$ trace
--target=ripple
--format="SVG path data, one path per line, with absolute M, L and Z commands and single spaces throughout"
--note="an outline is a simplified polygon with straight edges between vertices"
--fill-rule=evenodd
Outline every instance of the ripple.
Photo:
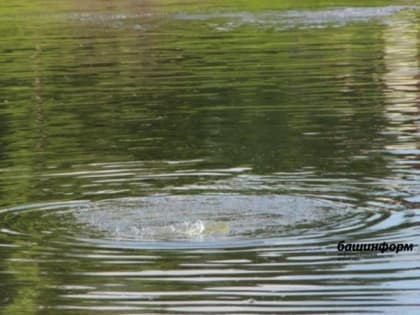
M 392 239 L 396 235 L 387 233 L 415 218 L 392 208 L 381 207 L 380 202 L 371 207 L 359 207 L 349 201 L 339 201 L 333 197 L 329 199 L 325 197 L 280 195 L 201 194 L 199 195 L 158 195 L 134 198 L 118 198 L 99 201 L 80 201 L 32 205 L 8 209 L 0 211 L 0 218 L 3 227 L 0 232 L 12 236 L 26 236 L 36 239 L 46 239 L 54 243 L 60 242 L 67 243 L 71 246 L 92 246 L 106 248 L 161 249 L 228 248 L 273 245 L 289 246 L 298 242 L 309 245 L 334 240 L 339 240 L 346 236 L 357 237 L 381 236 Z
M 404 306 L 409 312 L 416 307 L 418 296 L 415 282 L 420 278 L 417 266 L 418 252 L 395 255 L 375 253 L 354 253 L 341 255 L 336 249 L 337 242 L 344 239 L 365 242 L 394 242 L 398 239 L 408 242 L 420 240 L 418 229 L 419 216 L 416 211 L 402 211 L 378 202 L 371 206 L 361 206 L 351 199 L 345 201 L 312 195 L 228 194 L 173 195 L 118 198 L 95 201 L 86 200 L 28 205 L 0 210 L 0 240 L 5 239 L 17 246 L 2 248 L 4 252 L 17 253 L 5 256 L 6 270 L 2 275 L 22 274 L 24 267 L 35 280 L 36 266 L 48 266 L 49 276 L 57 279 L 46 288 L 39 283 L 36 288 L 53 292 L 57 302 L 50 306 L 51 311 L 70 311 L 97 314 L 105 311 L 158 314 L 164 312 L 179 314 L 208 312 L 213 313 L 230 310 L 234 313 L 279 313 L 302 312 L 308 314 L 369 312 L 379 304 L 394 311 Z
M 190 14 L 179 14 L 174 17 L 178 20 L 189 21 L 205 21 L 216 30 L 221 31 L 229 31 L 242 26 L 253 25 L 262 28 L 272 28 L 279 30 L 293 28 L 323 28 L 331 26 L 344 26 L 350 23 L 357 23 L 373 21 L 384 22 L 386 18 L 405 10 L 416 10 L 420 7 L 414 6 L 387 6 L 383 7 L 350 7 L 326 9 L 317 11 L 309 10 L 294 10 L 279 12 L 266 12 L 254 13 L 246 12 L 224 13 Z
M 80 201 L 65 203 L 53 203 L 8 209 L 3 211 L 6 216 L 5 224 L 10 227 L 2 232 L 26 234 L 38 229 L 37 224 L 42 225 L 46 221 L 31 221 L 31 217 L 38 216 L 44 220 L 57 220 L 64 219 L 75 225 L 83 225 L 82 234 L 89 235 L 88 231 L 104 232 L 106 237 L 124 240 L 159 241 L 175 241 L 182 240 L 197 241 L 227 239 L 239 240 L 282 236 L 285 233 L 293 233 L 290 229 L 297 226 L 306 227 L 328 219 L 336 215 L 342 215 L 349 210 L 346 204 L 328 200 L 318 199 L 311 197 L 264 195 L 256 196 L 220 194 L 216 195 L 185 195 L 151 196 L 140 198 L 133 198 L 111 199 L 95 202 Z M 53 230 L 45 230 L 44 233 L 53 233 Z M 56 229 L 61 229 L 59 224 Z

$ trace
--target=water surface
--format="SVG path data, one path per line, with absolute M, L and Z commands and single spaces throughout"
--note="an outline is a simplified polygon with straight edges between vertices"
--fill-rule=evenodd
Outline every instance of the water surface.
M 420 244 L 419 48 L 419 9 L 414 2 L 367 1 L 363 7 L 360 2 L 308 1 L 273 4 L 268 1 L 192 2 L 100 1 L 61 3 L 48 0 L 31 2 L 9 1 L 0 13 L 0 121 L 0 312 L 6 314 L 314 314 L 416 314 L 420 306 L 420 268 L 418 247 L 413 252 L 389 253 L 342 253 L 337 250 L 337 242 L 390 242 Z

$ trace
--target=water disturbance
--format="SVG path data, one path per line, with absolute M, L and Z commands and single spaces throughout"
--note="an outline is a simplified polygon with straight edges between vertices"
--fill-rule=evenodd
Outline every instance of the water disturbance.
M 414 1 L 394 2 L 378 0 L 361 2 L 311 1 L 215 1 L 202 3 L 173 1 L 74 1 L 64 3 L 48 0 L 30 2 L 10 0 L 0 12 L 0 157 L 0 315 L 196 314 L 417 314 L 420 307 L 420 144 L 419 6 Z M 413 251 L 339 251 L 337 245 L 344 240 L 346 244 L 414 244 Z

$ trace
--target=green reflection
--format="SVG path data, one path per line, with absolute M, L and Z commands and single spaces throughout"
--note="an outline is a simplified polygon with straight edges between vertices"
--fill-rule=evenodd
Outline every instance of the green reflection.
M 37 255 L 36 252 L 39 248 L 32 243 L 30 247 L 28 243 L 22 241 L 17 241 L 14 245 L 20 246 L 20 249 L 25 248 L 27 250 L 17 250 L 12 253 L 5 264 L 6 271 L 11 273 L 13 281 L 6 281 L 3 285 L 8 284 L 15 292 L 14 296 L 4 309 L 4 314 L 18 315 L 23 314 L 38 314 L 39 306 L 42 302 L 40 298 L 42 291 L 47 285 L 45 278 L 41 276 L 38 262 L 36 260 Z
M 322 172 L 341 172 L 380 175 L 386 174 L 384 157 L 375 153 L 385 146 L 386 139 L 377 135 L 385 128 L 383 84 L 379 78 L 386 71 L 382 57 L 384 49 L 382 24 L 378 21 L 350 24 L 342 27 L 304 28 L 270 32 L 254 25 L 244 25 L 229 32 L 221 32 L 200 21 L 183 21 L 162 17 L 144 21 L 145 27 L 155 31 L 143 32 L 138 30 L 135 18 L 125 18 L 116 22 L 97 18 L 90 21 L 42 16 L 29 18 L 26 25 L 19 25 L 19 32 L 7 35 L 0 65 L 3 74 L 1 96 L 3 103 L 2 115 L 7 129 L 2 135 L 3 158 L 0 162 L 10 175 L 3 179 L 7 203 L 20 204 L 29 200 L 55 197 L 59 199 L 81 197 L 85 189 L 80 186 L 90 183 L 60 176 L 61 183 L 46 176 L 50 173 L 72 170 L 75 166 L 86 170 L 89 163 L 125 161 L 155 161 L 205 158 L 211 167 L 248 166 L 258 173 L 295 170 L 310 166 Z M 134 188 L 122 185 L 115 190 L 129 191 Z M 327 3 L 312 2 L 321 7 Z M 141 193 L 142 188 L 136 188 L 135 194 Z M 0 27 L 8 28 L 5 21 Z

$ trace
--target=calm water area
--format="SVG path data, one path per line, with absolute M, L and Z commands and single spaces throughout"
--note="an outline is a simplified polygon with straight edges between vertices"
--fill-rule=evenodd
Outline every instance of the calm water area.
M 248 314 L 420 314 L 420 115 L 420 3 L 413 1 L 336 1 L 332 0 L 272 1 L 117 0 L 101 1 L 8 0 L 0 5 L 0 246 L 0 315 L 45 315 Z M 399 243 L 416 245 L 412 251 L 391 252 L 371 251 L 338 251 L 337 244 L 341 241 L 348 243 Z

